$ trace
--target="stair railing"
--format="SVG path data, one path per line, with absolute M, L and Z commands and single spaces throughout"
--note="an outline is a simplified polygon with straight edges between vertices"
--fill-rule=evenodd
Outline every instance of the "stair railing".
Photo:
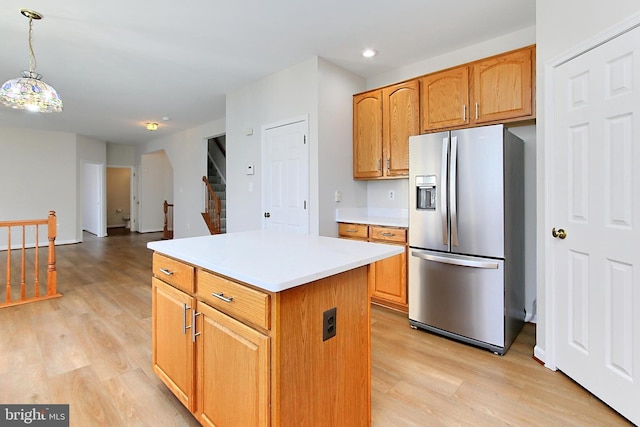
M 165 199 L 163 206 L 164 218 L 163 235 L 163 239 L 173 239 L 173 209 L 174 205 L 168 203 Z
M 221 200 L 217 197 L 206 176 L 202 176 L 202 180 L 205 184 L 206 189 L 205 194 L 205 212 L 202 212 L 203 218 L 211 234 L 221 234 Z
M 57 278 L 55 249 L 56 229 L 56 216 L 54 211 L 50 211 L 46 219 L 38 220 L 6 221 L 0 221 L 0 230 L 6 229 L 7 242 L 6 251 L 6 265 L 5 302 L 0 301 L 0 308 L 18 305 L 62 296 L 57 290 Z M 48 250 L 47 263 L 47 272 L 46 295 L 40 295 L 40 270 L 41 266 L 39 241 L 40 227 L 47 225 Z M 34 228 L 34 240 L 33 247 L 27 248 L 26 237 L 26 231 L 31 230 L 30 226 Z M 19 280 L 19 286 L 12 283 L 12 279 L 17 278 L 15 272 L 12 276 L 12 267 L 19 267 L 20 271 Z M 16 245 L 12 246 L 12 234 L 21 234 L 21 243 Z M 12 253 L 19 250 L 21 256 L 18 261 L 12 260 Z M 33 272 L 27 272 L 27 264 L 34 266 Z M 12 228 L 21 229 L 21 233 L 12 233 Z M 19 298 L 14 298 L 19 292 Z

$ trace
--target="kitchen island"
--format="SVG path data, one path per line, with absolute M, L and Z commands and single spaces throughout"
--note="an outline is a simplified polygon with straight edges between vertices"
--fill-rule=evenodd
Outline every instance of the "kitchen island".
M 368 287 L 368 265 L 401 252 L 400 247 L 334 238 L 261 230 L 148 243 L 148 247 L 153 250 L 153 303 L 152 350 L 153 368 L 158 376 L 203 425 L 228 426 L 299 426 L 334 425 L 369 426 L 371 417 L 370 340 L 370 315 Z

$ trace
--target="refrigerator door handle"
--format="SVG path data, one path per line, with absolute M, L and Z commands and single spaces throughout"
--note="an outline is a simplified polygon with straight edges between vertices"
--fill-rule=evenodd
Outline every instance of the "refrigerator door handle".
M 411 254 L 415 257 L 430 261 L 455 265 L 460 266 L 476 268 L 489 269 L 497 269 L 499 266 L 498 262 L 490 261 L 471 260 L 471 259 L 448 257 L 444 256 L 440 256 L 429 253 L 425 253 L 420 251 L 412 251 Z
M 442 235 L 442 243 L 448 246 L 449 242 L 449 236 L 447 212 L 448 211 L 447 186 L 448 160 L 449 142 L 449 137 L 443 137 L 442 144 L 442 157 L 441 166 L 442 168 L 440 178 L 440 201 L 441 199 L 440 207 Z
M 457 136 L 452 136 L 451 141 L 450 171 L 449 184 L 450 203 L 451 225 L 451 246 L 458 246 L 457 208 L 457 146 L 458 148 L 457 140 Z

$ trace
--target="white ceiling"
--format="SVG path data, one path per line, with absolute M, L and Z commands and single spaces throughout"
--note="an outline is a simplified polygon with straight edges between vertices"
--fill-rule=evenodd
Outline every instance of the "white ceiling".
M 369 77 L 450 51 L 535 25 L 535 0 L 195 0 L 181 1 L 159 0 L 113 0 L 105 1 L 69 0 L 1 0 L 0 5 L 0 83 L 19 76 L 29 65 L 28 46 L 28 20 L 18 12 L 22 7 L 39 11 L 45 18 L 34 22 L 33 45 L 37 60 L 36 71 L 43 75 L 43 80 L 56 88 L 64 103 L 63 113 L 39 114 L 0 107 L 0 125 L 72 132 L 109 142 L 135 144 L 209 122 L 225 116 L 225 94 L 246 84 L 318 55 L 361 76 Z M 381 52 L 374 59 L 364 59 L 359 53 L 369 46 Z M 148 121 L 160 122 L 161 129 L 156 132 L 145 131 L 143 123 Z

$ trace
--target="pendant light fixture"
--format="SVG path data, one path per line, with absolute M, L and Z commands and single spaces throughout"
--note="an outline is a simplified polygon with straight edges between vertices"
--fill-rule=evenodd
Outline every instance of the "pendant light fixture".
M 28 71 L 23 71 L 23 76 L 18 78 L 9 80 L 4 83 L 0 89 L 0 102 L 6 106 L 16 109 L 24 109 L 36 112 L 60 112 L 63 108 L 62 101 L 55 89 L 41 80 L 42 76 L 35 72 L 36 62 L 32 44 L 32 28 L 33 20 L 39 20 L 43 18 L 40 13 L 27 9 L 23 9 L 19 12 L 24 16 L 29 19 L 29 38 L 28 42 L 30 58 L 30 65 Z

